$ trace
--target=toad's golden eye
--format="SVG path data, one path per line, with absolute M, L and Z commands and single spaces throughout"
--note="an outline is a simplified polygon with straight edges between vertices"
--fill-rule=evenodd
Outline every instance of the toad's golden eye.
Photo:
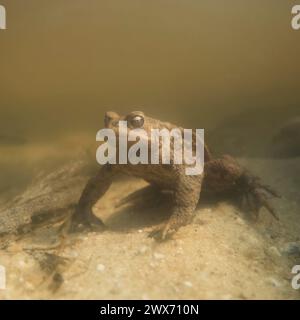
M 143 126 L 144 122 L 144 118 L 142 116 L 138 115 L 136 116 L 134 116 L 130 121 L 132 127 L 135 128 L 141 128 Z

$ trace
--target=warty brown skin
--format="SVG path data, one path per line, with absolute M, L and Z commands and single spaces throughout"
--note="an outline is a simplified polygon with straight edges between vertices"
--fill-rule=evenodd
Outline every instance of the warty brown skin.
M 275 213 L 267 199 L 267 193 L 278 196 L 270 187 L 261 184 L 259 179 L 242 167 L 231 157 L 226 155 L 218 159 L 214 159 L 205 144 L 204 148 L 205 160 L 204 173 L 200 175 L 186 175 L 186 165 L 173 164 L 171 159 L 171 164 L 109 164 L 102 166 L 97 175 L 89 180 L 81 195 L 76 212 L 73 217 L 72 230 L 76 229 L 79 224 L 91 227 L 104 227 L 103 221 L 92 213 L 93 207 L 109 188 L 115 175 L 120 173 L 141 178 L 149 183 L 149 187 L 144 189 L 154 188 L 171 191 L 172 199 L 170 206 L 170 217 L 164 226 L 150 233 L 157 238 L 165 239 L 180 227 L 190 222 L 192 218 L 202 192 L 209 194 L 221 194 L 235 197 L 241 206 L 257 216 L 261 207 L 266 207 L 274 217 Z M 139 126 L 147 132 L 150 140 L 150 129 L 170 129 L 176 128 L 183 129 L 172 124 L 148 117 L 142 111 L 134 111 L 125 116 L 120 116 L 114 112 L 106 112 L 104 120 L 105 127 L 113 129 L 118 137 L 118 121 L 127 120 L 128 131 Z

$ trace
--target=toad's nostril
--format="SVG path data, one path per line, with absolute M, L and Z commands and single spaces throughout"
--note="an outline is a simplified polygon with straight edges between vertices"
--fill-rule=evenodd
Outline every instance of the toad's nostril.
M 109 111 L 105 113 L 105 118 L 114 119 L 119 117 L 119 116 L 116 112 L 110 111 Z
M 119 116 L 116 112 L 110 111 L 109 111 L 105 113 L 104 119 L 104 123 L 105 127 L 108 127 L 112 120 L 115 120 L 119 118 Z

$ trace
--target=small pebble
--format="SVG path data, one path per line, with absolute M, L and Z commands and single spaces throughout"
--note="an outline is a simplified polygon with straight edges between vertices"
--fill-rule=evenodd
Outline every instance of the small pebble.
M 97 267 L 97 271 L 102 272 L 105 270 L 105 266 L 102 264 L 98 264 Z
M 150 262 L 149 264 L 151 268 L 156 268 L 157 267 L 157 263 L 153 262 Z
M 190 281 L 184 281 L 183 283 L 185 286 L 190 288 L 194 286 L 193 285 Z
M 140 247 L 138 251 L 140 254 L 143 254 L 147 252 L 149 248 L 147 248 L 149 247 L 145 245 L 141 247 Z
M 180 254 L 184 253 L 183 252 L 183 248 L 182 247 L 178 247 L 178 248 L 176 252 Z
M 154 253 L 153 255 L 155 259 L 160 260 L 164 259 L 165 256 L 163 254 L 159 253 Z
M 23 260 L 19 260 L 18 264 L 20 268 L 24 268 L 26 265 L 25 261 Z

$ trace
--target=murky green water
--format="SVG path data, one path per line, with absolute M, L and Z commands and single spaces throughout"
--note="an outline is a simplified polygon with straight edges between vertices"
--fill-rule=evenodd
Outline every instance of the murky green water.
M 1 0 L 7 11 L 7 30 L 0 32 L 0 190 L 6 190 L 26 184 L 35 170 L 72 154 L 75 149 L 84 149 L 94 144 L 95 133 L 102 125 L 103 112 L 112 109 L 122 113 L 139 108 L 153 116 L 179 123 L 187 127 L 202 127 L 210 129 L 244 112 L 243 118 L 247 119 L 248 110 L 256 110 L 260 125 L 260 134 L 269 135 L 275 122 L 277 126 L 287 118 L 294 117 L 300 104 L 299 81 L 300 32 L 292 30 L 290 25 L 292 1 L 227 1 L 167 0 L 155 1 L 125 0 L 88 0 L 55 0 L 51 1 L 41 0 L 12 1 Z M 275 107 L 277 113 L 274 121 L 272 111 Z M 257 136 L 249 139 L 249 144 L 257 140 Z M 238 127 L 237 132 L 242 132 L 243 128 Z

